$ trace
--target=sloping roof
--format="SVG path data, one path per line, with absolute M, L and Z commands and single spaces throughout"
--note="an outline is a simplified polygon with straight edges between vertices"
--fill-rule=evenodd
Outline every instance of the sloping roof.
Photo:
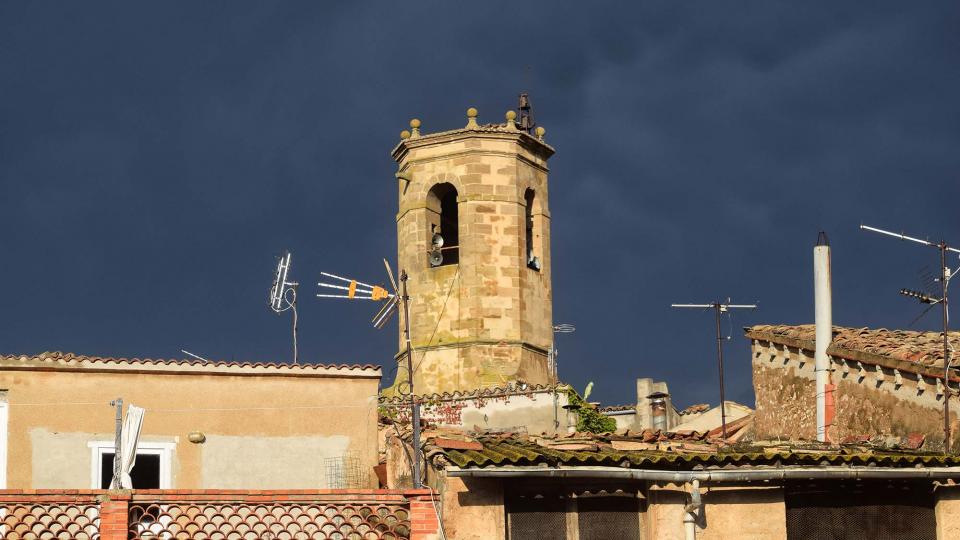
M 81 355 L 57 351 L 41 353 L 36 355 L 0 355 L 0 368 L 10 370 L 68 370 L 161 372 L 168 373 L 212 373 L 266 375 L 340 376 L 353 377 L 380 377 L 381 373 L 380 367 L 372 364 L 325 364 L 206 361 L 191 359 L 163 359 L 117 358 Z
M 903 363 L 919 367 L 940 367 L 943 363 L 943 332 L 925 332 L 917 331 L 859 328 L 853 328 L 834 326 L 832 343 L 827 352 L 831 355 L 858 361 L 884 365 L 888 362 Z M 815 325 L 758 325 L 745 328 L 747 337 L 810 350 L 814 350 L 815 336 Z M 960 349 L 960 332 L 955 331 L 948 334 L 951 346 L 955 350 Z
M 511 467 L 603 466 L 638 469 L 692 470 L 700 466 L 714 466 L 845 465 L 905 467 L 960 465 L 960 456 L 875 447 L 865 444 L 832 446 L 814 442 L 766 442 L 726 446 L 705 441 L 701 434 L 664 434 L 657 432 L 655 441 L 643 442 L 643 438 L 612 435 L 565 437 L 482 436 L 475 439 L 483 446 L 478 451 L 427 446 L 427 456 L 436 468 L 452 465 L 462 468 Z
M 568 385 L 560 383 L 551 385 L 512 385 L 500 387 L 494 387 L 421 395 L 417 396 L 419 402 L 456 401 L 460 400 L 483 399 L 506 396 L 529 395 L 540 393 L 562 392 L 570 389 Z M 405 405 L 409 403 L 409 396 L 381 396 L 378 401 L 384 405 Z

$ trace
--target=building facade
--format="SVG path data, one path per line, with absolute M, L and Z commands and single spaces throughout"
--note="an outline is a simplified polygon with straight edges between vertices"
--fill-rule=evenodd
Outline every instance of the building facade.
M 465 128 L 430 134 L 420 133 L 420 121 L 415 119 L 392 154 L 398 165 L 397 179 L 399 207 L 396 219 L 399 269 L 409 277 L 410 324 L 415 366 L 414 382 L 417 395 L 503 386 L 514 381 L 537 385 L 554 383 L 548 357 L 553 344 L 550 236 L 550 215 L 548 203 L 547 160 L 555 151 L 539 137 L 517 129 L 512 110 L 504 124 L 478 125 L 476 109 L 469 109 Z M 401 319 L 397 359 L 402 360 L 406 345 Z M 406 368 L 398 370 L 397 385 L 405 385 Z
M 852 438 L 888 437 L 914 440 L 914 444 L 922 443 L 926 449 L 941 450 L 944 446 L 943 401 L 944 397 L 942 333 L 842 327 L 834 326 L 832 343 L 827 350 L 830 362 L 830 383 L 827 387 L 827 435 L 831 441 L 838 442 Z M 812 439 L 816 437 L 816 394 L 814 364 L 814 326 L 759 325 L 747 328 L 746 335 L 752 342 L 753 382 L 756 396 L 755 435 L 758 439 L 780 437 L 796 439 Z M 952 448 L 956 449 L 959 441 L 956 405 L 951 411 Z M 960 350 L 960 332 L 951 332 L 950 339 L 953 350 Z M 951 386 L 955 387 L 960 380 L 951 374 Z
M 960 476 L 960 463 L 956 456 L 862 444 L 834 445 L 811 442 L 730 443 L 700 434 L 647 432 L 633 436 L 615 434 L 563 436 L 479 435 L 455 438 L 443 433 L 427 439 L 428 481 L 439 496 L 439 508 L 447 537 L 462 540 L 604 540 L 614 538 L 625 540 L 821 540 L 825 538 L 887 540 L 901 539 L 940 540 L 959 538 L 960 492 L 954 483 Z
M 115 409 L 108 404 L 117 398 L 146 409 L 133 474 L 135 488 L 178 489 L 376 488 L 373 468 L 378 463 L 376 431 L 377 389 L 381 374 L 379 367 L 367 365 L 306 365 L 117 359 L 46 353 L 35 356 L 0 356 L 0 488 L 27 489 L 93 489 L 109 486 L 115 439 Z

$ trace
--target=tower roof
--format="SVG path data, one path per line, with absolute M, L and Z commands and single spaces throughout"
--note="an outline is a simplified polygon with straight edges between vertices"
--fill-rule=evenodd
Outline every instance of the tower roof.
M 470 108 L 467 112 L 468 122 L 465 127 L 451 130 L 431 133 L 420 133 L 421 122 L 417 119 L 411 119 L 410 124 L 411 130 L 405 130 L 401 132 L 401 141 L 393 148 L 391 155 L 396 159 L 408 149 L 435 144 L 473 136 L 512 137 L 517 139 L 521 144 L 528 145 L 548 158 L 555 152 L 554 148 L 545 142 L 544 137 L 547 131 L 541 126 L 537 127 L 533 135 L 517 128 L 515 120 L 517 114 L 511 110 L 506 113 L 505 123 L 498 123 L 478 124 L 476 120 L 478 113 L 476 109 Z

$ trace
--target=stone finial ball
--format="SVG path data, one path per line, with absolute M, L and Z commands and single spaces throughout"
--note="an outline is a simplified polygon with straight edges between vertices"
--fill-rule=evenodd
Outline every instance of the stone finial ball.
M 415 129 L 420 127 L 422 122 L 418 119 L 415 118 L 410 120 L 410 127 Z
M 467 109 L 467 116 L 470 118 L 474 118 L 478 116 L 478 112 L 476 108 L 472 107 L 471 107 Z
M 516 117 L 517 116 L 515 111 L 511 110 L 510 110 L 508 111 L 507 111 L 505 116 L 508 121 L 514 121 Z
M 546 130 L 543 126 L 538 126 L 535 131 L 535 132 L 538 137 L 542 137 L 546 134 Z
M 402 139 L 406 139 L 410 138 L 411 134 L 408 130 L 402 130 L 400 133 L 401 140 Z

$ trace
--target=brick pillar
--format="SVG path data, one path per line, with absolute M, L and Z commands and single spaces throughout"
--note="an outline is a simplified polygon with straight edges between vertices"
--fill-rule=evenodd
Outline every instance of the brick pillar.
M 411 535 L 409 540 L 440 540 L 439 530 L 440 526 L 431 496 L 428 491 L 427 494 L 407 495 L 410 502 Z M 420 493 L 426 490 L 418 490 L 414 493 Z
M 113 493 L 103 497 L 100 504 L 100 540 L 128 540 L 128 509 L 130 498 L 129 493 Z

